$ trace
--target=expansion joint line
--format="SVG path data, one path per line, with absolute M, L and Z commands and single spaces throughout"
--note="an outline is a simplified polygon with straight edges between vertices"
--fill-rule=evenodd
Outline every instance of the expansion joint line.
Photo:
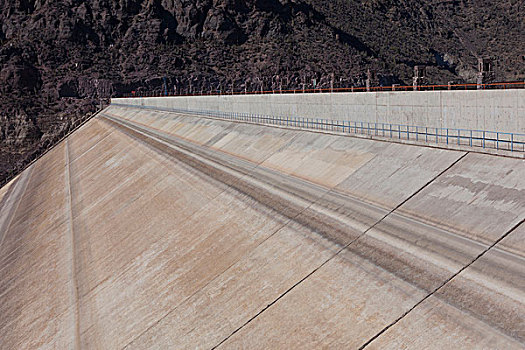
M 346 249 L 366 234 L 399 208 L 421 192 L 433 182 L 457 164 L 469 154 L 469 152 L 465 152 L 462 156 L 459 157 L 446 168 L 433 177 L 433 178 L 392 209 L 375 223 L 351 241 L 345 245 L 332 255 L 320 265 L 284 292 L 273 301 L 265 307 L 225 338 L 222 341 L 212 348 L 212 350 L 219 347 L 243 328 L 254 320 L 299 285 L 311 276 Z M 368 344 L 368 342 L 360 348 L 362 348 Z M 332 191 L 331 189 L 327 194 Z
M 362 350 L 383 334 L 389 329 L 400 321 L 412 311 L 436 293 L 447 284 L 482 257 L 515 230 L 521 225 L 525 223 L 525 218 L 524 218 L 516 224 L 498 239 L 479 254 L 471 261 L 447 279 L 440 285 L 418 302 L 414 306 L 408 310 L 387 326 L 371 338 L 358 349 Z
M 126 349 L 128 347 L 134 342 L 156 326 L 173 312 L 182 304 L 210 285 L 244 258 L 244 255 L 237 260 L 233 262 L 225 269 L 208 282 L 200 289 L 197 290 L 172 309 L 168 311 L 165 315 L 160 318 L 125 345 L 122 349 Z M 296 218 L 311 207 L 316 202 L 312 202 L 306 207 L 294 216 L 294 217 L 287 220 L 281 225 L 276 228 L 272 233 L 253 248 L 252 252 L 273 237 L 291 222 L 295 218 Z M 103 115 L 103 117 L 112 122 L 121 125 L 126 128 L 139 132 L 140 126 L 138 129 L 134 129 L 130 124 L 126 125 L 122 123 L 124 122 L 108 115 Z M 256 165 L 254 169 L 260 167 L 272 155 L 268 155 Z M 213 199 L 214 200 L 227 191 L 226 189 L 215 196 Z M 239 180 L 250 175 L 244 174 Z M 148 137 L 153 138 L 150 134 Z M 146 134 L 140 132 L 144 135 Z M 131 137 L 128 133 L 127 135 Z
M 72 199 L 70 165 L 69 150 L 69 143 L 67 139 L 65 141 L 65 173 L 66 192 L 67 202 L 66 200 L 67 215 L 68 237 L 70 249 L 70 280 L 71 284 L 70 293 L 72 311 L 73 327 L 73 343 L 74 349 L 80 349 L 80 338 L 79 315 L 79 310 L 78 283 L 76 273 L 75 246 L 75 236 L 73 224 Z
M 290 218 L 278 228 L 268 237 L 257 245 L 259 246 L 279 232 L 291 222 L 309 209 L 320 200 L 329 193 L 333 191 L 330 189 L 322 196 L 316 200 L 313 201 L 308 205 L 297 213 L 297 214 Z M 110 116 L 103 116 L 110 121 L 120 125 L 131 130 L 132 131 L 140 133 L 149 138 L 154 139 L 165 144 L 167 142 L 157 138 L 158 135 L 156 136 L 144 134 L 144 132 L 140 131 L 140 127 L 121 121 Z M 148 331 L 161 321 L 177 308 L 174 308 L 148 328 L 124 347 L 125 348 L 131 344 L 137 339 Z M 280 297 L 270 304 L 264 309 L 246 323 L 248 323 L 258 315 L 268 308 L 270 306 L 280 299 Z M 215 348 L 221 344 L 234 334 L 241 329 L 244 325 L 237 329 L 228 337 L 216 346 L 213 348 Z M 235 265 L 235 263 L 233 263 L 225 270 L 221 274 L 225 272 Z M 264 160 L 257 164 L 256 168 L 260 166 L 264 161 Z M 211 283 L 214 280 L 220 276 L 217 276 L 211 281 L 206 284 L 207 285 Z M 310 274 L 296 284 L 298 284 L 312 274 Z M 245 174 L 241 178 L 249 176 Z M 193 295 L 200 291 L 200 290 L 194 293 Z M 171 148 L 175 145 L 170 145 Z M 270 156 L 266 157 L 269 158 Z

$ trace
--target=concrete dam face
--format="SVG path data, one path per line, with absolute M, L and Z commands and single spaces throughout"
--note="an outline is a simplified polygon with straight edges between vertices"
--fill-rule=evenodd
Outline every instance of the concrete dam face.
M 109 106 L 0 190 L 0 349 L 67 348 L 106 349 L 221 349 L 316 348 L 375 349 L 522 349 L 525 345 L 525 160 L 475 152 L 381 141 L 328 132 L 269 126 L 123 105 L 122 101 Z

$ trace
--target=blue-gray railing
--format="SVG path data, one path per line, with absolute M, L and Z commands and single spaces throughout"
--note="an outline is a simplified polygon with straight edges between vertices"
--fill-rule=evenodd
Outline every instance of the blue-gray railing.
M 398 124 L 350 121 L 314 118 L 292 117 L 273 116 L 245 113 L 186 109 L 130 105 L 126 104 L 111 103 L 116 106 L 131 107 L 158 110 L 193 115 L 217 118 L 234 121 L 246 122 L 265 125 L 272 125 L 327 131 L 375 136 L 394 139 L 431 143 L 485 148 L 489 149 L 504 150 L 515 152 L 525 152 L 525 134 L 479 130 L 444 128 L 427 127 Z

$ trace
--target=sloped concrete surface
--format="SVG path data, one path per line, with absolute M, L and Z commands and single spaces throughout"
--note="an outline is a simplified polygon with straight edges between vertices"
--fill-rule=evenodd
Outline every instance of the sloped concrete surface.
M 176 114 L 110 106 L 0 191 L 0 347 L 4 349 L 31 348 L 141 349 L 164 348 L 413 348 L 523 348 L 525 344 L 525 164 L 523 160 L 192 117 Z

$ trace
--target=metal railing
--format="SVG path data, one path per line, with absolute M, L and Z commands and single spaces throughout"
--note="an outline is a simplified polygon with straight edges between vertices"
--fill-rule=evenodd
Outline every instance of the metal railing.
M 144 92 L 135 92 L 128 94 L 123 94 L 122 98 L 147 97 L 161 97 L 178 96 L 182 97 L 193 96 L 252 95 L 267 94 L 289 94 L 312 93 L 329 93 L 352 92 L 381 92 L 404 91 L 434 91 L 457 90 L 479 90 L 498 89 L 502 90 L 511 89 L 525 89 L 525 81 L 520 81 L 516 82 L 504 82 L 481 84 L 474 83 L 460 84 L 434 85 L 402 86 L 397 85 L 368 87 L 323 88 L 279 89 L 265 90 L 263 89 L 251 91 L 244 89 L 236 91 L 234 90 L 215 90 L 187 93 L 189 92 L 176 92 L 172 91 L 164 92 L 159 90 Z
M 114 106 L 130 107 L 179 113 L 189 115 L 209 117 L 233 121 L 252 123 L 262 125 L 281 126 L 295 128 L 372 136 L 401 140 L 423 142 L 430 144 L 441 144 L 461 146 L 476 147 L 487 149 L 504 150 L 514 152 L 525 152 L 525 134 L 492 131 L 448 128 L 427 127 L 396 124 L 338 120 L 314 118 L 292 117 L 273 116 L 244 113 L 170 108 L 141 106 L 113 103 Z

